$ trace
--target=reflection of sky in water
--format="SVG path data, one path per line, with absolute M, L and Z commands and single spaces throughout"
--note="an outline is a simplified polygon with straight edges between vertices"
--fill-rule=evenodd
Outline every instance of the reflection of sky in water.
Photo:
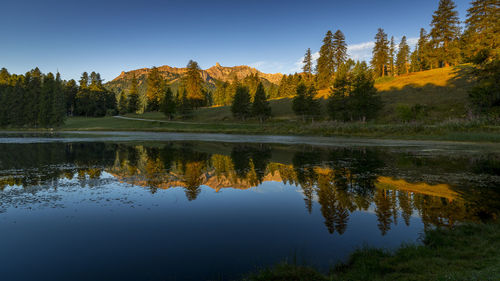
M 319 204 L 315 201 L 311 214 L 306 212 L 300 187 L 274 182 L 266 182 L 249 190 L 223 189 L 218 192 L 208 187 L 202 187 L 197 200 L 187 201 L 183 188 L 173 188 L 152 194 L 145 188 L 110 180 L 113 176 L 103 172 L 101 179 L 103 185 L 82 188 L 77 179 L 60 181 L 56 192 L 52 189 L 42 189 L 36 193 L 36 197 L 43 198 L 50 195 L 57 195 L 57 202 L 46 205 L 42 202 L 19 208 L 11 206 L 0 217 L 0 227 L 2 234 L 0 264 L 10 264 L 9 272 L 23 275 L 27 266 L 34 272 L 45 273 L 61 270 L 61 277 L 70 277 L 63 273 L 85 268 L 89 276 L 101 276 L 101 270 L 115 274 L 124 278 L 131 278 L 138 267 L 152 275 L 163 274 L 170 268 L 180 276 L 192 276 L 195 281 L 197 271 L 207 274 L 247 272 L 256 266 L 275 262 L 296 256 L 298 260 L 325 267 L 344 257 L 354 249 L 364 244 L 385 247 L 395 247 L 403 241 L 414 241 L 423 227 L 417 218 L 413 218 L 409 227 L 401 223 L 396 226 L 385 236 L 379 235 L 375 215 L 371 210 L 355 212 L 351 214 L 346 232 L 342 235 L 327 233 Z

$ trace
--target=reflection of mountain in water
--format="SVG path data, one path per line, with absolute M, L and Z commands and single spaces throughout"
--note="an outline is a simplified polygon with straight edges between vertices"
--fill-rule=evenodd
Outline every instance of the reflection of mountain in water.
M 89 143 L 85 144 L 53 144 L 11 145 L 0 152 L 2 161 L 0 165 L 0 189 L 10 186 L 22 186 L 27 191 L 36 193 L 34 186 L 45 189 L 47 185 L 57 188 L 59 178 L 77 179 L 81 186 L 97 186 L 103 172 L 109 173 L 122 182 L 149 188 L 153 193 L 160 189 L 183 187 L 188 200 L 196 200 L 203 185 L 218 191 L 224 188 L 229 188 L 245 190 L 272 181 L 299 186 L 302 190 L 306 208 L 310 213 L 317 203 L 329 232 L 342 234 L 346 231 L 351 214 L 357 211 L 373 211 L 377 217 L 379 230 L 385 235 L 393 225 L 403 222 L 409 226 L 412 216 L 418 215 L 426 227 L 433 225 L 453 226 L 458 222 L 497 218 L 499 191 L 489 187 L 498 183 L 498 159 L 491 156 L 481 156 L 475 160 L 456 158 L 452 159 L 422 158 L 406 153 L 391 153 L 373 148 L 339 149 L 322 149 L 307 147 L 296 149 L 285 147 L 272 148 L 266 145 L 233 145 L 215 149 L 218 153 L 204 152 L 201 145 L 178 143 L 156 146 L 116 144 Z M 12 201 L 8 194 L 0 192 L 0 206 Z M 482 173 L 489 173 L 490 183 L 484 182 Z M 468 181 L 454 175 L 467 174 Z M 475 174 L 481 181 L 474 182 Z

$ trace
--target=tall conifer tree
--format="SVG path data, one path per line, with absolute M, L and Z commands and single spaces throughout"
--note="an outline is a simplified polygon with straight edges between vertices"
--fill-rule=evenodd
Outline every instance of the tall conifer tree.
M 391 36 L 389 54 L 389 62 L 390 76 L 394 76 L 395 74 L 395 69 L 394 65 L 395 59 L 395 43 L 394 38 L 395 37 Z
M 147 105 L 148 109 L 152 111 L 158 111 L 162 96 L 162 92 L 163 79 L 157 67 L 152 67 L 148 75 L 147 80 L 147 91 L 146 89 Z
M 176 109 L 176 105 L 173 93 L 170 88 L 171 87 L 166 87 L 166 88 L 163 99 L 162 98 L 161 110 L 167 118 L 168 117 L 171 121 L 174 116 Z
M 313 69 L 312 56 L 310 48 L 308 48 L 304 56 L 303 65 L 302 69 L 304 73 L 308 74 L 312 74 Z
M 418 71 L 428 70 L 430 62 L 429 59 L 430 52 L 429 51 L 429 41 L 428 36 L 424 28 L 421 28 L 420 33 L 419 39 L 417 43 L 416 49 L 417 55 L 416 53 L 416 58 L 419 62 L 415 64 L 418 66 Z
M 309 111 L 308 108 L 307 89 L 308 91 L 307 87 L 304 83 L 300 83 L 297 87 L 296 91 L 296 95 L 294 97 L 292 101 L 292 108 L 296 116 L 301 116 L 304 122 Z
M 253 103 L 252 104 L 252 115 L 258 118 L 260 122 L 261 123 L 262 123 L 271 116 L 271 108 L 267 99 L 266 93 L 264 87 L 262 83 L 259 83 L 256 90 Z
M 182 82 L 183 86 L 186 91 L 187 97 L 190 101 L 192 105 L 196 107 L 201 106 L 205 103 L 205 93 L 203 87 L 203 80 L 201 74 L 201 69 L 196 61 L 190 60 L 187 65 L 187 74 L 183 77 Z
M 245 121 L 245 119 L 249 117 L 251 113 L 250 100 L 250 96 L 248 87 L 242 86 L 241 85 L 237 87 L 236 92 L 234 96 L 233 102 L 231 107 L 231 111 L 234 117 L 242 120 Z
M 130 113 L 135 113 L 138 111 L 139 107 L 139 102 L 138 83 L 135 74 L 132 74 L 132 77 L 130 83 L 128 95 L 127 105 L 128 109 L 126 110 Z
M 458 14 L 455 3 L 451 0 L 440 0 L 438 8 L 434 13 L 431 25 L 432 28 L 430 33 L 432 46 L 437 56 L 437 61 L 440 65 L 437 66 L 449 66 L 450 64 L 454 64 L 458 62 L 459 51 L 458 46 L 458 40 L 460 33 L 459 21 Z
M 403 36 L 401 41 L 399 45 L 399 49 L 398 51 L 396 63 L 397 69 L 397 74 L 399 75 L 403 74 L 407 74 L 409 70 L 408 65 L 409 58 L 410 54 L 410 49 L 407 43 L 406 36 Z
M 337 71 L 340 66 L 341 65 L 346 62 L 348 58 L 347 51 L 347 45 L 345 41 L 345 37 L 343 33 L 339 30 L 337 30 L 333 36 L 333 66 L 335 71 Z
M 475 0 L 471 2 L 471 6 L 467 11 L 466 28 L 466 32 L 467 55 L 470 57 L 477 55 L 481 50 L 486 49 L 492 50 L 494 54 L 492 55 L 500 56 L 500 1 L 496 0 Z
M 382 28 L 379 28 L 377 33 L 375 37 L 375 44 L 372 52 L 373 54 L 371 64 L 375 72 L 374 72 L 376 77 L 382 77 L 386 76 L 387 72 L 387 65 L 389 61 L 389 42 L 387 38 L 387 35 Z
M 333 43 L 333 33 L 329 30 L 326 34 L 323 40 L 323 44 L 319 52 L 319 57 L 317 61 L 316 69 L 317 77 L 317 83 L 319 88 L 325 88 L 329 86 L 332 81 L 334 72 Z
M 126 92 L 122 90 L 119 95 L 118 102 L 118 108 L 119 114 L 126 114 L 128 110 L 127 105 L 127 97 L 125 93 Z

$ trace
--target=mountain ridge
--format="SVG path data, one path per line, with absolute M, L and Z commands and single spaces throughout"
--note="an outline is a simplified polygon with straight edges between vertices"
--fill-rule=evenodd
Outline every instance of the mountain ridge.
M 227 82 L 231 81 L 235 75 L 238 79 L 242 79 L 251 74 L 256 74 L 274 84 L 278 85 L 284 74 L 279 73 L 265 73 L 247 65 L 229 66 L 223 66 L 217 63 L 215 65 L 209 68 L 201 70 L 202 79 L 206 82 L 210 82 L 216 80 Z M 176 76 L 181 76 L 187 72 L 187 68 L 181 68 L 165 65 L 157 67 L 160 72 L 167 80 Z M 107 83 L 109 83 L 118 81 L 122 79 L 127 79 L 134 73 L 139 80 L 140 76 L 148 74 L 152 68 L 142 68 L 128 71 L 122 71 L 119 76 Z
M 201 70 L 201 75 L 206 88 L 212 90 L 216 88 L 216 82 L 232 82 L 236 76 L 239 81 L 250 75 L 258 75 L 260 80 L 266 89 L 270 87 L 277 88 L 284 74 L 278 73 L 271 74 L 262 72 L 252 67 L 246 65 L 234 66 L 230 67 L 222 66 L 218 63 L 207 69 Z M 116 94 L 125 91 L 129 89 L 133 74 L 138 82 L 138 90 L 140 95 L 144 96 L 147 89 L 147 77 L 152 68 L 141 68 L 128 71 L 123 71 L 115 78 L 108 82 L 104 86 Z M 187 71 L 187 68 L 172 67 L 167 65 L 157 67 L 159 73 L 166 81 L 171 89 L 176 92 L 181 85 L 181 79 Z

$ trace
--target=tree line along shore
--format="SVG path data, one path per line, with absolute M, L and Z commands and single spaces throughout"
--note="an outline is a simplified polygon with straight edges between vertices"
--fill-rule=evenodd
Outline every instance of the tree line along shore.
M 393 36 L 390 40 L 383 29 L 379 28 L 375 36 L 372 59 L 369 63 L 351 60 L 348 55 L 345 37 L 341 30 L 327 32 L 319 52 L 319 57 L 314 64 L 310 48 L 305 52 L 302 72 L 283 76 L 279 85 L 270 86 L 254 73 L 240 80 L 236 76 L 229 81 L 215 81 L 215 87 L 208 87 L 202 78 L 200 68 L 196 61 L 190 61 L 177 89 L 173 89 L 165 77 L 154 66 L 147 75 L 145 92 L 140 92 L 138 79 L 132 76 L 126 89 L 114 93 L 103 81 L 98 72 L 84 72 L 78 82 L 61 80 L 60 74 L 43 74 L 37 67 L 23 75 L 10 74 L 5 68 L 0 70 L 0 127 L 9 129 L 18 128 L 63 128 L 68 118 L 81 117 L 99 117 L 161 111 L 168 120 L 180 119 L 191 120 L 208 107 L 225 106 L 230 109 L 232 119 L 247 123 L 257 122 L 261 124 L 279 115 L 272 104 L 275 99 L 287 97 L 291 100 L 287 105 L 294 115 L 294 127 L 309 127 L 307 123 L 317 121 L 342 123 L 341 127 L 350 127 L 349 123 L 366 123 L 376 120 L 378 124 L 394 123 L 383 119 L 388 114 L 383 110 L 390 101 L 381 97 L 383 93 L 374 85 L 412 74 L 453 66 L 457 68 L 468 62 L 467 79 L 472 80 L 471 87 L 467 89 L 467 116 L 462 115 L 467 124 L 497 125 L 500 114 L 500 61 L 499 5 L 497 0 L 471 1 L 462 32 L 455 3 L 450 0 L 441 0 L 437 9 L 433 14 L 430 33 L 420 30 L 420 38 L 412 52 L 404 35 L 397 46 Z M 425 119 L 431 109 L 423 103 L 411 101 L 392 105 L 392 114 L 397 116 L 397 123 L 414 123 Z M 301 132 L 298 128 L 290 133 Z M 449 121 L 444 118 L 438 121 Z

